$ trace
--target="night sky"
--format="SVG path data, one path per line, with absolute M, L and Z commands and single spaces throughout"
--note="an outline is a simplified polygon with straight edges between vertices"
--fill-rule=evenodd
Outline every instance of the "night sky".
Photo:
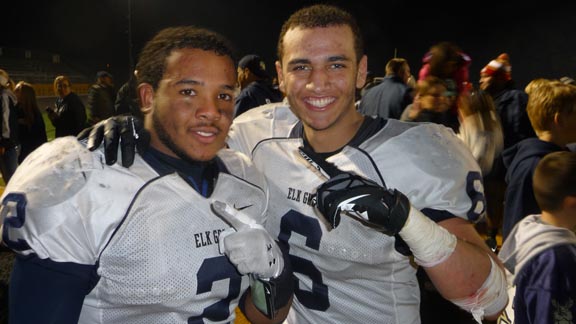
M 547 1 L 532 5 L 517 1 L 428 1 L 423 3 L 411 1 L 355 0 L 351 1 L 333 1 L 354 14 L 363 30 L 370 71 L 379 76 L 383 76 L 385 63 L 396 54 L 407 59 L 415 76 L 421 66 L 421 58 L 431 45 L 444 40 L 456 43 L 473 58 L 470 70 L 471 81 L 477 85 L 479 70 L 502 52 L 510 53 L 513 77 L 521 88 L 535 77 L 559 78 L 566 75 L 576 78 L 576 3 L 568 5 L 561 1 Z M 43 50 L 61 54 L 63 61 L 70 59 L 81 63 L 94 72 L 109 67 L 119 82 L 126 79 L 130 70 L 128 29 L 129 5 L 131 1 L 132 51 L 134 60 L 144 43 L 163 27 L 182 25 L 194 25 L 209 28 L 222 33 L 233 41 L 240 54 L 257 53 L 265 58 L 269 71 L 273 71 L 277 38 L 282 23 L 295 9 L 319 1 L 289 0 L 280 1 L 248 0 L 165 0 L 101 0 L 97 1 L 57 0 L 32 4 L 27 1 L 11 1 L 3 4 L 3 26 L 0 39 L 0 46 Z

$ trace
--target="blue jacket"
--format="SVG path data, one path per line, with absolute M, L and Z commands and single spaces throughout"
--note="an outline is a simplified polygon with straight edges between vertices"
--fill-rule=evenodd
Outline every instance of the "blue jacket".
M 403 111 L 412 101 L 412 89 L 407 85 L 397 76 L 386 76 L 381 83 L 368 90 L 361 99 L 360 104 L 359 111 L 365 115 L 372 116 L 376 115 L 383 118 L 389 118 L 400 119 Z
M 504 165 L 507 169 L 505 179 L 507 186 L 505 196 L 504 214 L 502 231 L 504 240 L 517 222 L 531 214 L 539 214 L 541 211 L 534 197 L 532 185 L 532 177 L 535 169 L 539 161 L 546 155 L 553 152 L 567 150 L 567 148 L 562 148 L 553 143 L 543 141 L 537 138 L 528 138 L 505 150 L 502 155 Z

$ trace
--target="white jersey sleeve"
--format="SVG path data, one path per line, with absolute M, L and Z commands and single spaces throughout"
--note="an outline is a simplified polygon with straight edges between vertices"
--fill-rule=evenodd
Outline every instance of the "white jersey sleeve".
M 227 142 L 228 146 L 251 157 L 252 150 L 259 142 L 265 139 L 277 137 L 287 137 L 294 126 L 298 122 L 298 118 L 293 114 L 286 102 L 268 104 L 251 109 L 235 118 L 229 132 Z
M 12 226 L 4 229 L 6 237 L 12 242 L 27 242 L 18 250 L 24 255 L 35 253 L 42 259 L 49 259 L 59 262 L 70 262 L 82 264 L 94 264 L 100 251 L 99 247 L 108 239 L 106 234 L 119 220 L 118 210 L 126 210 L 136 189 L 144 182 L 117 166 L 113 168 L 116 172 L 103 172 L 104 162 L 101 152 L 91 153 L 73 136 L 56 139 L 42 146 L 33 152 L 17 170 L 2 195 L 2 218 L 13 216 L 21 219 L 21 226 Z M 13 218 L 10 223 L 16 224 Z
M 331 159 L 342 160 L 333 162 L 342 164 L 342 168 L 352 168 L 352 164 L 357 166 L 364 175 L 374 180 L 381 179 L 387 187 L 397 189 L 404 193 L 416 208 L 445 212 L 477 223 L 485 214 L 485 198 L 481 172 L 478 164 L 467 147 L 455 135 L 449 128 L 434 123 L 406 123 L 395 120 L 389 120 L 387 125 L 376 135 L 363 143 L 358 150 L 348 147 L 343 152 L 343 156 L 335 155 Z

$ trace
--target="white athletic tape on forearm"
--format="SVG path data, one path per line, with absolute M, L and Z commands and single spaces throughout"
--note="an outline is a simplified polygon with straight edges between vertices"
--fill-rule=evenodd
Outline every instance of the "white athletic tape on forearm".
M 457 242 L 457 237 L 428 218 L 411 205 L 409 216 L 405 225 L 399 233 L 402 238 L 408 245 L 414 256 L 416 263 L 424 267 L 431 267 L 443 262 L 452 254 L 455 249 Z
M 454 304 L 471 313 L 477 322 L 481 324 L 484 316 L 493 316 L 499 313 L 508 304 L 508 295 L 506 290 L 507 284 L 504 271 L 497 265 L 491 257 L 489 257 L 491 262 L 491 271 L 487 278 L 481 287 L 471 296 L 463 299 L 451 300 Z

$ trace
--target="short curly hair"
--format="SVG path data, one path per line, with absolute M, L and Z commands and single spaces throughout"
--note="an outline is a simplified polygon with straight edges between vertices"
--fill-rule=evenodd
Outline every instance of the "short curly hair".
M 230 41 L 222 35 L 216 32 L 206 29 L 193 26 L 168 27 L 157 33 L 151 40 L 146 43 L 139 56 L 138 62 L 136 66 L 138 84 L 147 83 L 151 85 L 154 89 L 158 88 L 159 83 L 163 76 L 166 68 L 167 58 L 173 50 L 186 48 L 197 49 L 214 52 L 218 55 L 230 57 L 236 63 L 236 50 Z
M 354 45 L 357 63 L 364 56 L 364 43 L 361 31 L 355 18 L 348 12 L 338 7 L 331 5 L 319 4 L 306 7 L 299 10 L 292 14 L 285 22 L 282 26 L 277 46 L 277 51 L 278 59 L 282 59 L 284 52 L 283 40 L 286 33 L 291 29 L 299 27 L 306 28 L 326 27 L 335 26 L 349 26 L 354 36 Z

